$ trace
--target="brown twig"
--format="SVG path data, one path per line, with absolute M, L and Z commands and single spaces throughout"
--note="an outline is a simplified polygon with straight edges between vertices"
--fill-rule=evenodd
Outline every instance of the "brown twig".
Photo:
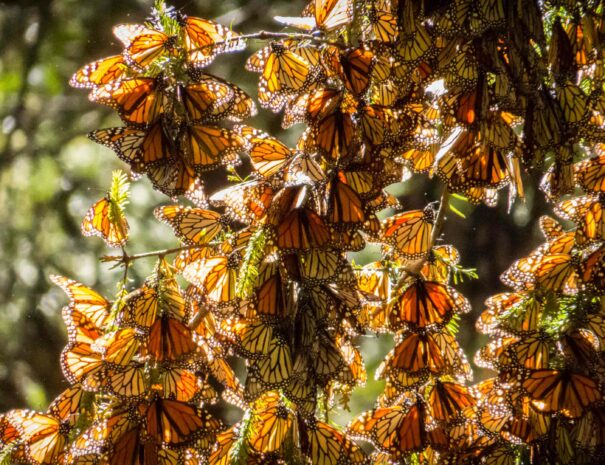
M 432 234 L 430 240 L 431 242 L 430 247 L 432 248 L 441 234 L 444 225 L 445 215 L 445 206 L 448 202 L 450 194 L 446 185 L 444 187 L 440 201 L 440 205 L 437 214 L 434 224 Z
M 123 264 L 127 266 L 132 262 L 141 259 L 151 257 L 162 257 L 183 251 L 202 248 L 208 245 L 191 245 L 187 246 L 184 246 L 136 254 L 128 255 L 123 248 L 123 255 L 117 256 L 108 255 L 101 258 L 101 262 L 110 262 L 114 261 L 119 262 L 118 265 Z
M 328 40 L 319 36 L 307 33 L 259 31 L 255 33 L 237 35 L 237 36 L 230 37 L 222 41 L 218 41 L 214 43 L 190 50 L 188 51 L 191 52 L 201 51 L 234 42 L 254 39 L 263 40 L 295 40 L 302 41 L 306 40 L 317 43 L 331 45 L 343 49 L 348 49 L 349 47 L 346 43 L 339 41 Z

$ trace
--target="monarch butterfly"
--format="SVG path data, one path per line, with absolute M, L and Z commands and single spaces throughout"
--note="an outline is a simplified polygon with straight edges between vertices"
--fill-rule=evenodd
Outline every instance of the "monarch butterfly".
M 282 251 L 295 250 L 308 250 L 312 248 L 321 248 L 329 242 L 330 238 L 330 229 L 318 214 L 307 208 L 296 208 L 287 213 L 277 227 L 277 245 Z
M 420 272 L 423 278 L 427 281 L 435 281 L 441 284 L 446 284 L 449 280 L 451 267 L 459 263 L 460 257 L 458 250 L 450 245 L 440 245 L 432 248 L 429 253 L 427 258 Z
M 262 176 L 267 178 L 279 173 L 282 169 L 290 160 L 292 156 L 292 151 L 277 139 L 267 134 L 249 127 L 243 127 L 238 130 L 250 145 L 249 153 L 253 166 Z
M 226 215 L 243 222 L 248 223 L 261 220 L 266 214 L 275 196 L 275 191 L 270 185 L 257 181 L 247 181 L 227 188 L 217 192 L 210 197 L 210 203 L 219 207 L 226 207 Z
M 359 165 L 352 165 L 348 166 L 346 171 L 338 171 L 338 178 L 340 180 L 348 185 L 362 198 L 373 198 L 380 197 L 382 194 L 378 188 L 378 184 L 372 172 L 368 172 L 366 165 L 361 164 Z
M 534 283 L 536 287 L 550 290 L 567 294 L 573 294 L 577 292 L 577 283 L 578 277 L 576 269 L 577 263 L 577 256 L 564 253 L 543 256 L 532 269 L 535 275 Z M 528 287 L 533 288 L 533 283 Z
M 236 252 L 227 257 L 221 256 L 211 256 L 189 264 L 183 270 L 183 277 L 193 284 L 202 289 L 208 299 L 220 306 L 224 306 L 228 304 L 236 298 L 236 289 L 237 269 L 239 265 L 239 259 Z
M 364 223 L 365 217 L 361 199 L 354 189 L 348 185 L 347 180 L 343 172 L 339 172 L 332 180 L 327 187 L 328 209 L 328 221 L 340 227 L 346 227 L 346 225 Z
M 13 410 L 7 413 L 7 420 L 18 432 L 21 439 L 24 445 L 24 454 L 28 463 L 41 464 L 49 464 L 61 462 L 65 454 L 68 441 L 69 435 L 71 429 L 67 423 L 51 414 L 40 413 L 28 410 Z
M 347 430 L 352 436 L 370 440 L 379 450 L 390 453 L 393 457 L 397 457 L 404 453 L 422 450 L 427 444 L 427 435 L 425 421 L 426 408 L 421 401 L 409 404 L 375 409 L 364 413 L 349 424 Z
M 428 369 L 435 374 L 441 374 L 445 372 L 447 367 L 447 362 L 432 334 L 423 334 L 407 333 L 402 339 L 387 356 L 384 362 L 384 374 L 398 371 L 417 372 L 423 370 Z
M 137 294 L 128 300 L 123 307 L 118 315 L 117 321 L 122 325 L 127 326 L 132 326 L 143 329 L 148 328 L 155 322 L 158 314 L 158 307 L 159 299 L 158 294 L 155 288 L 145 285 L 138 289 Z
M 134 328 L 125 328 L 107 333 L 95 341 L 92 348 L 100 353 L 103 361 L 114 366 L 127 366 L 138 352 L 140 345 L 140 337 Z
M 235 424 L 234 426 L 216 435 L 216 444 L 208 460 L 209 465 L 227 465 L 231 463 L 232 457 L 235 451 L 235 447 L 239 440 L 238 432 Z
M 225 386 L 225 390 L 222 393 L 223 398 L 227 398 L 230 403 L 240 407 L 243 403 L 243 388 L 236 376 L 233 370 L 225 360 L 217 358 L 207 360 L 207 365 L 212 376 L 223 385 Z
M 542 247 L 538 248 L 528 256 L 518 260 L 500 277 L 503 282 L 517 290 L 531 290 L 537 288 L 547 289 L 555 292 L 572 293 L 577 292 L 577 276 L 576 267 L 577 257 L 569 253 L 574 245 L 572 234 L 567 233 Z
M 294 414 L 281 403 L 278 392 L 269 392 L 264 395 L 254 403 L 247 439 L 248 443 L 253 450 L 259 453 L 264 454 L 278 451 L 288 443 L 293 444 L 296 425 Z
M 601 293 L 605 291 L 605 249 L 601 248 L 589 255 L 580 265 L 580 279 L 585 286 L 595 292 Z
M 285 284 L 281 277 L 277 264 L 273 262 L 269 263 L 266 262 L 260 265 L 258 282 L 255 293 L 256 298 L 254 307 L 255 313 L 265 319 L 276 320 L 285 317 L 287 309 L 286 303 Z
M 256 114 L 256 108 L 252 99 L 241 89 L 225 81 L 213 76 L 203 75 L 185 86 L 179 86 L 180 96 L 187 113 L 188 123 L 193 124 L 215 123 L 224 119 L 235 121 L 240 121 Z
M 532 399 L 532 406 L 539 411 L 550 413 L 558 412 L 569 418 L 579 418 L 590 405 L 600 400 L 602 396 L 596 382 L 589 377 L 581 374 L 568 371 L 542 369 L 532 372 L 523 383 L 523 387 Z
M 386 242 L 394 247 L 400 253 L 405 257 L 409 259 L 415 259 L 423 257 L 429 250 L 431 245 L 431 235 L 433 230 L 434 212 L 432 205 L 428 205 L 424 210 L 414 210 L 398 214 L 386 219 L 382 224 L 383 235 Z
M 570 82 L 568 82 L 563 85 L 556 88 L 556 94 L 558 102 L 565 120 L 569 124 L 579 124 L 584 121 L 588 113 L 588 98 L 580 88 Z
M 368 14 L 368 19 L 371 26 L 371 32 L 370 36 L 376 40 L 383 42 L 391 43 L 397 41 L 398 37 L 398 32 L 397 17 L 390 12 L 379 9 L 373 4 Z
M 91 93 L 90 98 L 93 102 L 101 103 L 115 109 L 126 123 L 139 127 L 150 126 L 157 122 L 164 110 L 164 100 L 163 85 L 160 78 L 130 78 L 117 81 L 98 87 Z
M 195 17 L 189 17 L 181 16 L 180 22 L 183 29 L 186 48 L 189 54 L 188 57 L 190 63 L 197 67 L 202 67 L 210 64 L 218 53 L 226 53 L 245 49 L 245 41 L 239 38 L 238 34 L 213 21 Z
M 313 349 L 312 366 L 318 386 L 326 386 L 334 379 L 343 384 L 355 385 L 356 381 L 351 367 L 347 361 L 340 345 L 332 338 L 325 334 L 321 334 Z
M 317 402 L 317 386 L 311 381 L 307 364 L 298 363 L 300 356 L 294 364 L 294 372 L 290 378 L 288 385 L 284 390 L 288 399 L 292 401 L 297 408 L 297 412 L 306 419 L 310 418 L 314 418 L 316 412 Z M 299 370 L 296 366 L 300 366 Z
M 413 19 L 410 23 L 409 31 L 404 31 L 400 36 L 397 46 L 398 57 L 407 68 L 419 65 L 423 62 L 426 62 L 433 58 L 437 51 L 435 44 L 435 40 L 430 30 L 426 28 L 423 24 Z
M 468 91 L 477 85 L 479 74 L 477 52 L 474 45 L 462 45 L 459 50 L 452 51 L 450 47 L 456 47 L 456 41 L 451 41 L 440 53 L 438 58 L 439 66 L 445 74 L 445 87 L 448 89 L 455 89 L 463 91 Z
M 480 349 L 480 351 L 476 354 L 475 359 L 476 364 L 484 368 L 491 369 L 506 370 L 506 374 L 513 371 L 513 365 L 510 360 L 500 363 L 500 358 L 508 346 L 519 340 L 512 337 L 502 337 L 492 341 L 488 344 Z
M 377 105 L 366 105 L 360 107 L 358 110 L 361 131 L 365 139 L 372 145 L 378 145 L 382 144 L 389 138 L 397 137 L 397 133 L 401 128 L 395 122 L 400 122 L 405 127 L 402 121 L 396 121 L 403 118 L 400 114 L 391 112 L 390 108 Z
M 181 445 L 193 442 L 193 440 L 202 436 L 210 436 L 214 438 L 215 434 L 222 429 L 222 423 L 217 419 L 213 417 L 205 410 L 194 407 L 186 403 L 168 399 L 156 398 L 147 405 L 140 405 L 144 412 L 146 421 L 146 432 L 159 444 L 163 443 L 171 445 Z
M 564 234 L 564 230 L 562 226 L 558 221 L 547 215 L 540 216 L 539 223 L 540 229 L 544 236 L 547 241 L 553 241 L 560 237 Z
M 488 187 L 494 189 L 500 188 L 511 180 L 507 156 L 500 150 L 494 149 L 479 142 L 472 142 L 468 145 L 459 145 L 460 140 L 469 141 L 465 139 L 457 139 L 454 144 L 444 156 L 439 156 L 444 152 L 437 153 L 438 162 L 437 173 L 452 190 L 465 190 L 471 187 Z
M 73 342 L 68 344 L 61 353 L 61 365 L 64 376 L 71 384 L 82 383 L 83 388 L 94 391 L 98 388 L 98 380 L 103 376 L 105 366 L 99 352 L 92 349 L 91 344 L 95 341 L 87 342 Z
M 425 173 L 431 171 L 435 160 L 436 150 L 429 149 L 425 150 L 423 149 L 413 148 L 406 151 L 402 154 L 402 158 L 407 162 L 406 164 L 413 172 L 420 173 Z
M 306 141 L 310 149 L 316 149 L 331 160 L 336 161 L 349 158 L 356 143 L 356 125 L 350 112 L 337 106 L 333 111 L 321 119 L 313 126 L 309 130 L 309 139 Z
M 354 286 L 355 280 L 351 269 L 347 267 L 343 267 L 342 277 L 338 280 L 328 284 L 324 284 L 318 287 L 313 285 L 303 287 L 305 292 L 301 297 L 310 308 L 310 313 L 318 323 L 329 322 L 327 326 L 337 325 L 341 319 L 350 317 L 352 313 L 356 313 L 361 304 L 358 291 Z M 357 323 L 352 318 L 348 321 L 353 327 L 357 327 Z
M 230 130 L 212 126 L 191 125 L 186 127 L 182 133 L 182 137 L 180 147 L 183 152 L 183 161 L 197 172 L 204 172 L 215 169 L 219 166 L 237 163 L 237 154 L 243 147 L 244 143 L 240 136 Z
M 168 224 L 173 230 L 178 238 L 187 244 L 192 245 L 205 245 L 212 241 L 222 229 L 222 224 L 221 215 L 213 211 L 196 208 L 185 207 L 178 205 L 171 205 L 169 206 L 159 207 L 154 210 L 154 214 L 159 220 Z
M 305 9 L 303 13 L 306 16 L 300 17 L 285 17 L 277 16 L 273 18 L 280 23 L 288 26 L 292 26 L 305 31 L 311 31 L 318 30 L 324 33 L 328 33 L 337 30 L 351 22 L 353 18 L 353 2 L 350 0 L 312 0 Z
M 304 58 L 294 51 L 290 50 L 287 44 L 282 42 L 274 42 L 262 49 L 250 58 L 246 65 L 246 70 L 261 72 L 258 94 L 261 105 L 275 111 L 279 111 L 285 103 L 288 96 L 301 92 L 306 92 L 313 81 L 314 75 L 311 71 L 311 64 Z
M 176 151 L 174 144 L 169 140 L 165 133 L 161 124 L 157 123 L 147 130 L 121 127 L 117 128 L 111 128 L 93 131 L 89 135 L 90 139 L 113 150 L 118 156 L 121 159 L 130 165 L 134 171 L 141 173 L 146 172 L 149 166 L 174 158 Z
M 26 462 L 24 445 L 17 442 L 20 438 L 18 430 L 9 421 L 8 414 L 2 414 L 0 417 L 0 450 L 5 454 L 9 447 L 11 448 L 10 459 L 17 463 Z
M 164 315 L 156 320 L 150 329 L 148 338 L 143 348 L 145 352 L 149 353 L 153 358 L 159 362 L 166 361 L 176 361 L 190 354 L 195 351 L 197 346 L 194 341 L 192 332 L 187 325 L 177 319 Z
M 506 285 L 513 288 L 517 291 L 521 291 L 533 288 L 535 280 L 534 272 L 544 254 L 544 250 L 536 250 L 526 257 L 516 260 L 500 277 L 501 281 Z
M 593 366 L 598 357 L 599 349 L 599 337 L 587 329 L 579 328 L 568 332 L 562 338 L 561 343 L 562 351 L 567 358 L 580 366 Z
M 367 379 L 367 375 L 361 353 L 346 336 L 337 336 L 335 342 L 339 347 L 345 361 L 352 376 L 351 382 L 341 376 L 339 379 L 350 384 L 358 384 L 362 385 L 366 383 Z
M 129 226 L 127 220 L 118 204 L 109 197 L 104 197 L 93 205 L 86 213 L 81 225 L 82 235 L 89 236 L 99 236 L 104 240 L 106 244 L 112 247 L 121 247 L 128 241 Z
M 605 182 L 604 178 L 605 174 L 605 155 L 601 155 L 578 163 L 574 167 L 577 181 L 584 191 L 588 193 L 593 192 L 605 192 Z
M 113 34 L 125 45 L 124 56 L 126 62 L 130 65 L 140 69 L 146 68 L 149 65 L 165 54 L 174 55 L 176 51 L 176 36 L 170 36 L 159 30 L 153 29 L 137 24 L 123 24 L 113 27 Z
M 466 299 L 451 288 L 436 282 L 418 280 L 411 285 L 390 305 L 389 326 L 396 331 L 409 327 L 413 329 L 436 325 L 446 324 L 454 313 L 469 313 L 470 305 Z
M 263 357 L 268 354 L 273 338 L 273 327 L 269 325 L 260 319 L 241 319 L 229 318 L 222 321 L 217 333 L 247 359 L 258 359 Z
M 409 382 L 415 382 L 422 379 L 425 374 L 441 375 L 446 374 L 462 377 L 467 377 L 470 373 L 470 368 L 466 359 L 454 337 L 445 329 L 437 333 L 422 334 L 406 333 L 399 338 L 397 344 L 389 353 L 379 368 L 377 374 L 381 379 L 385 378 L 400 386 L 407 386 Z
M 525 398 L 523 401 L 520 409 L 522 413 L 513 417 L 510 422 L 510 431 L 515 437 L 520 438 L 525 442 L 529 444 L 537 443 L 547 435 L 551 427 L 551 419 L 550 415 L 535 411 L 531 406 L 529 399 Z
M 185 298 L 169 264 L 163 258 L 158 265 L 159 270 L 155 276 L 148 280 L 148 284 L 155 287 L 158 292 L 158 307 L 162 315 L 167 315 L 173 318 L 185 321 L 189 319 L 191 315 L 191 301 Z
M 524 368 L 531 369 L 538 369 L 547 368 L 550 357 L 549 351 L 552 344 L 552 339 L 546 334 L 541 331 L 536 333 L 523 336 L 519 340 L 513 339 L 509 343 L 504 345 L 502 352 L 497 363 L 501 366 L 516 369 Z
M 456 93 L 450 96 L 443 97 L 442 105 L 444 110 L 444 116 L 449 124 L 449 119 L 453 118 L 452 127 L 458 122 L 468 125 L 472 125 L 475 121 L 484 121 L 486 115 L 489 115 L 488 107 L 490 102 L 488 92 L 488 88 L 486 84 L 484 75 L 480 74 L 478 83 L 476 88 L 466 92 Z
M 274 389 L 286 387 L 292 374 L 293 368 L 291 351 L 285 340 L 280 335 L 275 335 L 269 344 L 269 352 L 261 359 L 252 361 L 249 367 L 246 381 L 244 397 L 248 401 L 256 399 L 264 392 Z
M 203 195 L 200 182 L 195 170 L 182 159 L 172 159 L 160 164 L 155 164 L 147 167 L 145 171 L 154 188 L 170 197 L 174 197 L 181 195 L 198 197 Z
M 368 88 L 372 74 L 372 72 L 375 62 L 375 56 L 371 51 L 363 48 L 357 48 L 348 52 L 340 57 L 340 69 L 338 73 L 343 81 L 345 87 L 356 96 L 361 96 Z
M 188 265 L 201 260 L 207 258 L 213 254 L 212 247 L 201 247 L 199 248 L 189 249 L 179 252 L 176 256 L 173 264 L 176 270 L 180 272 Z
M 91 89 L 111 83 L 120 79 L 126 74 L 127 68 L 122 55 L 116 55 L 97 60 L 88 64 L 76 72 L 72 77 L 68 83 L 73 87 L 80 88 L 82 87 Z
M 470 392 L 477 400 L 477 416 L 479 420 L 479 427 L 488 434 L 494 433 L 499 434 L 509 422 L 510 418 L 510 408 L 505 390 L 500 384 L 496 378 L 489 378 L 479 383 L 472 387 Z
M 100 337 L 107 322 L 109 315 L 109 310 L 111 305 L 108 301 L 95 291 L 80 283 L 62 276 L 53 275 L 49 278 L 57 285 L 60 286 L 68 296 L 70 300 L 69 306 L 65 307 L 63 314 L 64 321 L 68 328 L 68 333 L 70 337 L 70 342 L 81 342 L 78 338 L 78 334 L 82 334 L 84 339 L 89 341 Z
M 448 422 L 460 415 L 463 410 L 474 405 L 475 401 L 474 397 L 465 386 L 456 383 L 436 381 L 431 390 L 429 398 L 429 405 L 431 414 L 436 420 Z
M 486 304 L 488 308 L 476 323 L 479 330 L 488 334 L 510 334 L 516 336 L 521 336 L 538 330 L 538 326 L 543 310 L 543 302 L 534 297 L 523 299 L 521 295 L 516 293 L 506 293 L 493 296 L 503 303 L 496 302 L 493 297 L 487 300 Z
M 52 401 L 47 410 L 48 414 L 62 422 L 66 422 L 69 426 L 75 426 L 78 416 L 83 398 L 85 394 L 80 385 L 76 384 L 66 389 Z
M 389 294 L 389 283 L 386 271 L 374 271 L 366 265 L 363 269 L 357 270 L 358 286 L 364 295 L 362 302 L 362 308 L 358 318 L 361 324 L 377 332 L 382 332 L 386 331 L 388 314 L 386 308 L 383 304 Z M 374 262 L 373 266 L 381 267 L 380 262 Z
M 605 238 L 605 219 L 603 213 L 603 207 L 605 201 L 600 194 L 594 195 L 589 195 L 564 201 L 558 204 L 555 212 L 566 219 L 576 222 L 580 227 L 576 233 L 576 242 L 580 245 L 584 245 L 591 242 Z
M 326 423 L 314 420 L 301 423 L 301 451 L 310 458 L 312 464 L 336 465 L 342 463 L 349 465 L 361 465 L 366 463 L 367 457 L 361 448 L 346 437 L 343 433 Z
M 583 448 L 602 447 L 605 443 L 605 409 L 602 407 L 591 409 L 577 421 L 576 425 L 572 430 L 572 434 L 573 440 Z
M 528 106 L 527 110 L 526 121 L 527 133 L 524 134 L 524 140 L 525 144 L 534 154 L 544 152 L 561 144 L 561 134 L 563 134 L 565 121 L 559 106 L 550 95 L 541 95 L 541 100 L 545 105 L 539 109 L 534 106 Z
M 136 362 L 133 362 L 124 367 L 115 367 L 108 370 L 103 374 L 103 378 L 100 382 L 102 389 L 106 390 L 120 399 L 131 400 L 141 399 L 148 391 L 150 387 L 149 377 L 144 365 Z
M 73 458 L 82 458 L 85 464 L 85 457 L 97 451 L 107 447 L 107 442 L 109 441 L 118 445 L 120 442 L 120 438 L 130 431 L 137 431 L 141 419 L 140 415 L 132 405 L 121 405 L 112 411 L 108 418 L 94 422 L 90 427 L 82 432 L 72 443 L 70 449 L 70 453 Z
M 181 447 L 175 450 L 162 446 L 149 439 L 143 431 L 137 428 L 126 431 L 120 431 L 121 434 L 111 441 L 103 441 L 103 450 L 107 450 L 104 454 L 104 459 L 109 463 L 127 463 L 123 460 L 143 465 L 150 465 L 154 463 L 160 463 L 164 465 L 176 465 L 185 461 L 194 461 L 201 460 L 201 456 L 208 451 L 211 438 L 207 437 L 199 441 L 195 450 L 189 447 Z M 70 451 L 66 459 L 70 463 L 77 463 L 83 465 L 96 463 L 98 459 L 98 453 L 89 451 L 77 452 Z

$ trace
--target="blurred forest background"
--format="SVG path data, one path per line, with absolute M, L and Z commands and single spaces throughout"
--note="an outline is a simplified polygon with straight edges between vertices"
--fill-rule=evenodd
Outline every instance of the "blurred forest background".
M 93 129 L 121 125 L 117 117 L 107 108 L 88 102 L 85 91 L 70 88 L 67 83 L 73 72 L 90 61 L 117 53 L 120 48 L 111 30 L 114 24 L 143 21 L 149 13 L 153 0 L 90 1 L 64 0 L 19 0 L 0 3 L 0 379 L 0 412 L 17 407 L 43 409 L 66 385 L 59 364 L 59 355 L 67 339 L 60 312 L 67 299 L 63 292 L 49 281 L 49 274 L 61 274 L 89 285 L 109 298 L 115 293 L 119 270 L 112 270 L 98 258 L 110 253 L 101 239 L 81 237 L 80 223 L 87 208 L 109 188 L 112 170 L 126 167 L 111 151 L 88 140 L 85 135 Z M 455 207 L 466 215 L 465 220 L 449 209 L 442 242 L 454 244 L 461 252 L 463 266 L 477 268 L 479 280 L 465 281 L 459 288 L 471 301 L 474 311 L 462 319 L 459 338 L 470 360 L 485 339 L 474 331 L 474 323 L 489 295 L 505 290 L 498 278 L 511 262 L 536 246 L 541 239 L 537 224 L 540 214 L 550 213 L 541 192 L 537 191 L 538 176 L 525 175 L 526 202 L 517 200 L 510 210 L 504 191 L 497 208 L 475 207 L 454 199 Z M 263 0 L 171 1 L 188 14 L 213 19 L 242 33 L 281 28 L 270 19 L 276 15 L 297 16 L 305 5 L 305 1 Z M 132 231 L 128 252 L 137 253 L 176 245 L 168 227 L 158 223 L 151 213 L 156 206 L 170 201 L 152 190 L 146 178 L 132 184 L 131 202 L 127 209 Z M 368 403 L 384 386 L 373 380 L 373 372 L 393 343 L 391 337 L 367 335 L 359 339 L 368 369 L 368 386 L 354 393 L 349 416 L 371 407 Z M 257 76 L 244 70 L 245 58 L 262 45 L 255 41 L 245 53 L 220 57 L 210 68 L 210 72 L 234 82 L 254 96 Z M 420 175 L 392 188 L 406 209 L 421 208 L 429 201 L 437 200 L 438 183 Z M 299 132 L 295 129 L 284 132 L 280 127 L 279 118 L 264 109 L 249 122 L 292 144 Z M 138 286 L 154 263 L 135 267 Z M 376 253 L 371 251 L 355 260 L 370 260 Z M 476 368 L 476 380 L 487 375 Z M 427 199 L 424 192 L 436 192 Z

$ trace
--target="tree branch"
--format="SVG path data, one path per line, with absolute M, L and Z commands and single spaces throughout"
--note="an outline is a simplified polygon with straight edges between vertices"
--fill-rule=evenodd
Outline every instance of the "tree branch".
M 253 39 L 264 40 L 295 40 L 302 41 L 307 40 L 315 43 L 324 44 L 335 46 L 341 49 L 348 49 L 349 47 L 346 43 L 339 41 L 328 40 L 310 33 L 282 32 L 260 31 L 259 32 L 247 34 L 242 34 L 201 47 L 189 50 L 189 53 L 213 48 L 221 45 L 239 41 L 244 41 Z
M 117 266 L 123 264 L 127 266 L 132 262 L 141 259 L 151 257 L 162 257 L 183 251 L 207 247 L 207 245 L 192 245 L 188 246 L 184 246 L 147 252 L 133 255 L 128 255 L 123 248 L 123 255 L 115 256 L 117 255 L 106 255 L 99 259 L 103 262 L 118 262 Z

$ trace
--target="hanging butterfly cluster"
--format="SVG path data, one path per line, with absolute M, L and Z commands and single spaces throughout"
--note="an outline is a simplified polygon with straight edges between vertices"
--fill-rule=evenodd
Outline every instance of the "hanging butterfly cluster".
M 477 323 L 477 329 L 495 338 L 477 354 L 477 363 L 498 372 L 498 377 L 483 382 L 478 388 L 483 397 L 478 412 L 481 427 L 489 431 L 492 441 L 507 449 L 508 456 L 514 456 L 515 444 L 524 443 L 523 452 L 535 456 L 555 456 L 564 459 L 561 463 L 588 463 L 602 460 L 605 453 L 605 417 L 603 409 L 604 387 L 605 314 L 602 297 L 605 292 L 604 232 L 603 203 L 604 157 L 597 152 L 595 156 L 573 165 L 573 181 L 584 195 L 559 202 L 555 209 L 557 214 L 575 224 L 573 229 L 566 231 L 559 222 L 548 216 L 541 217 L 541 227 L 547 242 L 516 262 L 500 277 L 513 291 L 495 295 L 486 302 L 487 306 Z
M 601 301 L 604 290 L 602 257 L 602 186 L 605 173 L 602 169 L 603 113 L 603 61 L 604 16 L 602 2 L 552 2 L 559 8 L 557 17 L 553 15 L 548 56 L 539 63 L 537 76 L 544 86 L 525 115 L 524 133 L 527 153 L 538 158 L 554 155 L 554 163 L 547 172 L 541 185 L 560 217 L 574 223 L 574 229 L 567 230 L 557 221 L 545 215 L 539 222 L 547 242 L 514 263 L 500 278 L 512 291 L 495 295 L 486 301 L 486 308 L 477 323 L 477 329 L 494 339 L 476 355 L 477 364 L 498 372 L 498 376 L 480 383 L 476 388 L 480 399 L 477 410 L 477 425 L 488 436 L 484 441 L 485 450 L 493 449 L 504 464 L 521 457 L 527 460 L 543 460 L 549 463 L 598 463 L 605 455 L 605 434 L 603 358 L 605 326 Z M 581 191 L 582 196 L 561 200 L 560 196 Z M 547 81 L 547 66 L 551 70 Z
M 175 14 L 158 16 L 148 25 L 130 24 L 116 26 L 113 33 L 125 46 L 122 54 L 102 59 L 89 64 L 77 72 L 70 82 L 71 86 L 91 89 L 90 100 L 111 107 L 117 111 L 126 126 L 93 131 L 90 135 L 91 139 L 114 150 L 121 159 L 128 163 L 135 174 L 146 174 L 156 189 L 170 196 L 187 195 L 200 202 L 203 175 L 220 167 L 236 164 L 244 142 L 234 132 L 220 125 L 222 120 L 240 121 L 256 113 L 255 104 L 241 89 L 219 78 L 203 72 L 203 68 L 212 62 L 217 54 L 244 49 L 245 42 L 238 39 L 236 34 L 216 23 L 202 19 Z
M 312 0 L 299 17 L 276 17 L 278 22 L 297 31 L 241 36 L 212 21 L 186 16 L 159 3 L 146 25 L 118 25 L 113 31 L 124 46 L 122 54 L 95 61 L 75 73 L 71 85 L 91 89 L 90 99 L 117 110 L 125 126 L 94 131 L 90 138 L 114 151 L 138 175 L 145 174 L 158 192 L 188 198 L 195 206 L 175 204 L 156 208 L 155 216 L 170 227 L 183 246 L 133 257 L 124 251 L 130 230 L 124 211 L 128 198 L 128 178 L 116 172 L 110 192 L 89 209 L 82 224 L 83 234 L 101 236 L 109 246 L 121 248 L 124 255 L 110 258 L 126 268 L 121 290 L 113 304 L 85 286 L 62 277 L 53 278 L 71 298 L 63 314 L 70 338 L 60 360 L 70 387 L 43 413 L 16 409 L 0 417 L 0 453 L 17 464 L 283 464 L 345 465 L 413 463 L 484 463 L 505 465 L 524 459 L 578 464 L 603 457 L 603 308 L 600 302 L 605 283 L 603 250 L 605 188 L 602 147 L 604 5 L 600 2 L 484 0 L 408 1 Z M 521 167 L 553 162 L 542 185 L 551 200 L 580 186 L 586 195 L 557 204 L 558 213 L 578 226 L 568 233 L 552 219 L 543 219 L 547 243 L 513 265 L 503 278 L 515 291 L 491 298 L 477 326 L 496 339 L 477 355 L 478 363 L 500 374 L 469 389 L 470 367 L 455 338 L 458 317 L 470 310 L 468 301 L 451 286 L 461 269 L 457 249 L 438 243 L 449 194 L 461 194 L 474 203 L 496 204 L 499 189 L 509 187 L 509 202 L 523 194 Z M 249 37 L 272 40 L 247 60 L 246 69 L 260 74 L 257 99 L 262 107 L 283 113 L 283 128 L 302 123 L 307 126 L 294 149 L 242 121 L 257 113 L 252 99 L 236 86 L 203 71 L 218 55 L 243 50 Z M 396 343 L 377 373 L 387 384 L 374 409 L 353 420 L 344 433 L 319 414 L 366 381 L 365 368 L 354 338 L 368 331 L 394 333 Z M 442 201 L 381 219 L 388 208 L 400 210 L 399 202 L 383 189 L 418 173 L 436 177 L 445 185 Z M 203 185 L 209 173 L 224 175 L 223 167 L 237 175 L 241 154 L 249 158 L 251 173 L 237 184 L 209 195 Z M 243 419 L 228 429 L 208 412 L 219 393 L 244 411 Z M 128 271 L 136 259 L 159 256 L 154 272 L 138 289 L 128 290 Z M 382 245 L 382 259 L 362 267 L 352 265 L 346 254 L 362 250 L 368 242 Z M 234 355 L 246 361 L 245 382 L 241 385 L 226 360 Z M 351 438 L 372 442 L 376 450 L 370 457 Z M 573 164 L 585 151 L 599 156 Z M 182 290 L 177 275 L 190 283 Z
M 50 406 L 46 413 L 15 409 L 2 417 L 2 441 L 8 449 L 10 463 L 56 464 L 125 463 L 126 458 L 133 463 L 144 463 L 145 457 L 160 457 L 166 463 L 182 463 L 187 460 L 194 464 L 210 451 L 223 424 L 208 412 L 207 406 L 217 401 L 217 393 L 208 380 L 210 374 L 225 384 L 226 390 L 236 396 L 241 389 L 230 367 L 221 359 L 209 338 L 208 327 L 204 321 L 194 333 L 187 325 L 192 313 L 198 311 L 180 289 L 170 265 L 162 260 L 153 276 L 141 287 L 111 303 L 91 289 L 75 281 L 59 276 L 51 277 L 69 296 L 70 304 L 63 309 L 63 317 L 68 329 L 69 341 L 61 355 L 63 372 L 70 385 Z

